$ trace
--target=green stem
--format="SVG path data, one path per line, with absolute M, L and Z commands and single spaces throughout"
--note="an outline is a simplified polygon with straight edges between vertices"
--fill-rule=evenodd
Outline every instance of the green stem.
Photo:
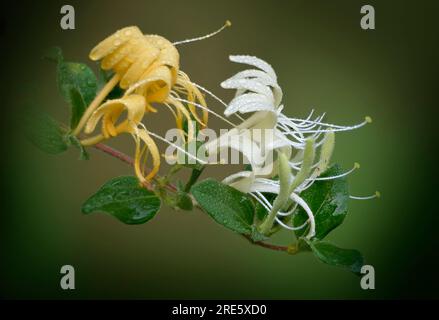
M 191 173 L 189 180 L 185 186 L 184 189 L 185 192 L 189 192 L 191 187 L 193 186 L 200 176 L 203 171 L 205 167 L 204 166 L 199 169 L 194 168 Z
M 260 232 L 265 235 L 268 235 L 271 229 L 272 228 L 277 214 L 283 205 L 283 201 L 279 201 L 277 197 L 273 204 L 273 206 L 269 213 L 263 222 L 260 224 L 259 229 Z

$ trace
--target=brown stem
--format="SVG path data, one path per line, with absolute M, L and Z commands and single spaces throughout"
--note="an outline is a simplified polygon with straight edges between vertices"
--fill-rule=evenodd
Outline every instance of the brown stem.
M 120 160 L 132 166 L 134 165 L 134 161 L 132 158 L 125 154 L 109 146 L 102 143 L 98 143 L 94 145 L 94 149 L 95 148 L 103 152 Z
M 93 147 L 132 166 L 134 165 L 134 161 L 131 157 L 109 146 L 102 143 L 96 143 Z M 251 244 L 259 246 L 267 249 L 286 252 L 292 254 L 296 252 L 288 246 L 282 246 L 270 244 L 260 241 L 253 241 L 249 235 L 243 235 Z M 174 192 L 177 191 L 176 187 L 171 184 L 167 184 L 165 187 L 169 190 Z M 144 187 L 150 189 L 152 188 L 151 184 Z
M 277 251 L 291 252 L 288 246 L 281 246 L 270 244 L 260 241 L 253 241 L 250 236 L 246 235 L 243 235 L 250 243 L 255 245 L 263 247 L 269 249 Z
M 94 145 L 93 146 L 93 147 L 107 154 L 120 160 L 125 163 L 129 164 L 130 166 L 134 166 L 134 160 L 130 157 L 122 152 L 119 151 L 109 146 L 102 143 L 98 143 Z M 164 187 L 173 192 L 177 191 L 177 189 L 174 185 L 170 184 L 168 184 Z M 152 188 L 151 184 L 147 183 L 145 187 L 151 190 Z M 153 180 L 156 181 L 156 179 Z

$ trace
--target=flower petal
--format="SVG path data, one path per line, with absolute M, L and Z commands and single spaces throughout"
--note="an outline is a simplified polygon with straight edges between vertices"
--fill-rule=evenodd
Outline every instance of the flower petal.
M 263 60 L 254 56 L 244 55 L 230 55 L 229 57 L 230 61 L 238 63 L 241 63 L 251 65 L 256 67 L 264 71 L 275 81 L 277 81 L 277 77 L 275 72 L 271 65 L 266 62 Z

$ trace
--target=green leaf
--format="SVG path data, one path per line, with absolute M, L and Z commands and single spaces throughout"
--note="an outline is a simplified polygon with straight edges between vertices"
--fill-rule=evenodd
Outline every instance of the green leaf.
M 28 109 L 25 111 L 24 124 L 24 131 L 27 138 L 37 147 L 43 151 L 50 154 L 58 154 L 67 151 L 68 145 L 64 138 L 65 132 L 61 127 L 59 123 L 47 114 L 33 109 Z
M 315 238 L 321 240 L 329 233 L 343 222 L 348 210 L 348 203 L 349 197 L 347 179 L 344 177 L 336 179 L 315 181 L 313 185 L 300 194 L 314 214 L 316 225 L 316 233 Z M 302 225 L 308 218 L 304 210 L 300 207 L 296 212 L 293 220 L 295 226 Z M 342 173 L 340 166 L 334 165 L 325 172 L 321 177 L 335 176 Z M 306 228 L 296 231 L 296 236 L 301 236 L 306 232 Z
M 212 179 L 207 179 L 192 186 L 191 192 L 198 203 L 204 211 L 208 214 L 218 223 L 235 232 L 251 235 L 252 231 L 252 226 L 254 214 L 254 209 L 253 204 L 247 195 L 233 188 Z
M 360 252 L 356 250 L 348 249 L 343 249 L 335 246 L 327 242 L 313 241 L 308 243 L 310 247 L 315 256 L 323 262 L 327 264 L 339 267 L 346 269 L 355 273 L 359 273 L 363 264 L 363 258 Z
M 57 80 L 58 88 L 65 101 L 69 103 L 71 107 L 71 128 L 75 128 L 86 108 L 93 100 L 96 94 L 97 88 L 97 80 L 95 75 L 91 69 L 86 65 L 82 63 L 68 62 L 64 61 L 61 50 L 54 50 L 54 54 L 48 55 L 53 60 L 57 60 L 58 63 L 57 68 Z
M 82 212 L 86 214 L 96 211 L 103 211 L 115 217 L 122 222 L 128 224 L 142 224 L 153 218 L 160 208 L 161 202 L 159 198 L 152 192 L 140 186 L 136 177 L 130 176 L 124 176 L 111 179 L 107 182 L 93 195 L 82 205 Z
M 89 160 L 90 157 L 85 147 L 81 144 L 79 139 L 76 136 L 70 135 L 69 134 L 68 139 L 69 143 L 74 146 L 78 148 L 80 152 L 79 160 Z
M 70 126 L 72 129 L 76 127 L 80 120 L 88 105 L 86 104 L 82 95 L 79 90 L 75 87 L 71 87 L 70 90 L 70 99 L 72 108 L 71 109 Z
M 68 62 L 61 61 L 58 65 L 58 80 L 58 84 L 60 92 L 67 102 L 72 103 L 71 98 L 70 92 L 71 88 L 76 88 L 82 96 L 86 105 L 90 104 L 93 100 L 96 94 L 97 84 L 97 80 L 95 75 L 91 69 L 87 65 L 82 63 Z

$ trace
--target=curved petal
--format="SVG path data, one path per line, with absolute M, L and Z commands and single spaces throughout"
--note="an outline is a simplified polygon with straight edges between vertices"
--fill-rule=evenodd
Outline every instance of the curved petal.
M 135 136 L 136 145 L 135 166 L 136 175 L 141 182 L 149 181 L 156 175 L 159 169 L 160 165 L 160 154 L 157 146 L 154 141 L 149 135 L 146 130 L 142 129 L 137 129 Z M 142 157 L 143 152 L 140 152 L 140 143 L 139 138 L 144 142 L 146 146 L 152 157 L 153 167 L 149 173 L 144 177 L 141 169 Z
M 139 95 L 130 95 L 119 99 L 109 100 L 101 105 L 92 115 L 88 121 L 85 128 L 85 133 L 89 133 L 93 132 L 97 124 L 102 117 L 108 115 L 105 120 L 105 128 L 108 128 L 108 121 L 110 121 L 114 124 L 118 119 L 123 110 L 127 110 L 127 119 L 128 121 L 136 124 L 140 122 L 144 115 L 146 102 L 144 97 Z
M 272 100 L 274 99 L 273 93 L 269 86 L 263 84 L 256 79 L 229 79 L 222 82 L 221 86 L 226 89 L 238 89 L 246 91 L 250 91 L 256 93 L 261 94 L 267 97 L 267 99 Z
M 277 81 L 277 77 L 275 72 L 271 65 L 266 62 L 263 60 L 254 56 L 244 55 L 230 55 L 229 57 L 230 61 L 240 63 L 251 65 L 256 67 L 266 72 L 273 80 Z
M 131 38 L 144 36 L 137 26 L 130 26 L 119 30 L 102 41 L 92 49 L 89 55 L 90 59 L 95 61 L 101 59 L 105 56 L 111 53 Z
M 248 93 L 236 97 L 232 100 L 224 112 L 227 117 L 236 112 L 245 113 L 257 111 L 274 111 L 273 101 L 269 99 L 265 96 L 261 94 L 253 93 Z

